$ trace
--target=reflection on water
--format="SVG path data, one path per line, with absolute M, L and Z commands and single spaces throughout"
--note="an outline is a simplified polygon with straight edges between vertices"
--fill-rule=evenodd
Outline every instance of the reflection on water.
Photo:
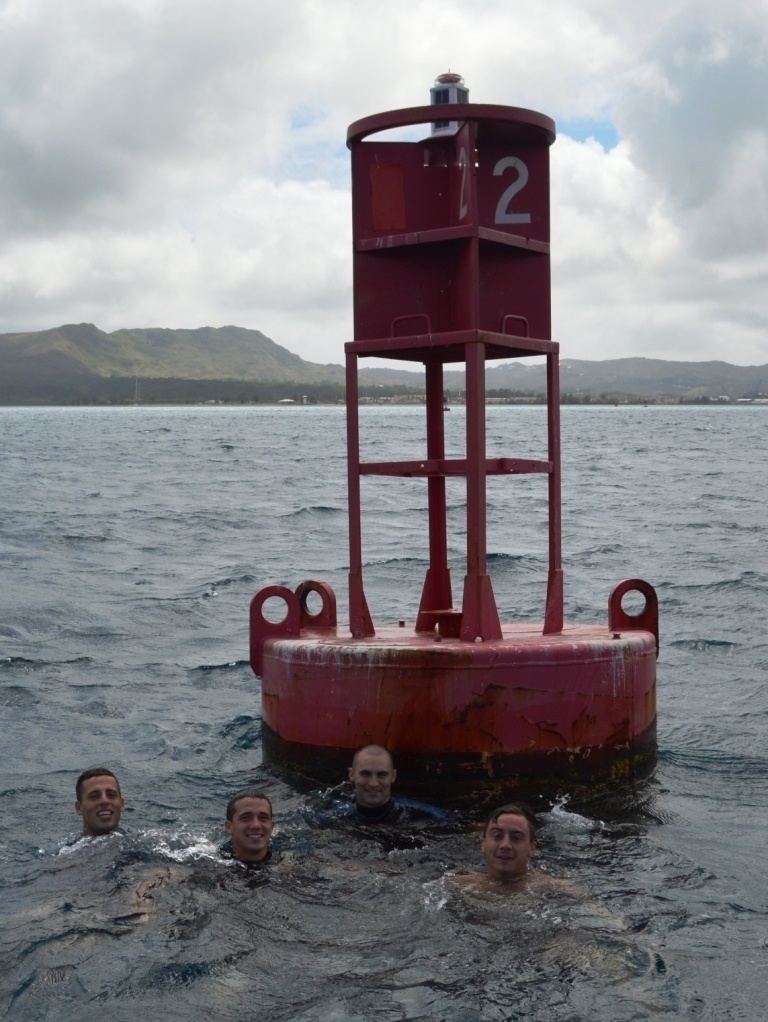
M 658 1017 L 676 1006 L 675 982 L 655 940 L 620 923 L 593 897 L 550 887 L 512 895 L 460 885 L 449 875 L 478 863 L 475 832 L 467 823 L 423 833 L 419 847 L 395 847 L 375 829 L 311 829 L 300 810 L 285 822 L 276 838 L 275 865 L 254 870 L 220 858 L 209 837 L 153 832 L 78 842 L 42 859 L 5 892 L 3 958 L 11 966 L 2 979 L 2 1005 L 7 1018 L 78 1020 L 94 1018 L 137 1019 L 150 1010 L 153 1018 L 309 1020 L 476 1019 L 632 1019 Z M 544 831 L 574 851 L 586 834 L 593 838 L 596 824 L 560 809 L 549 817 Z M 565 857 L 549 856 L 548 868 L 561 868 Z

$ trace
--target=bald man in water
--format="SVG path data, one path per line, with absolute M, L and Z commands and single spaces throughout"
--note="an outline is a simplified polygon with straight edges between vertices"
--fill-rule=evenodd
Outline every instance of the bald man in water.
M 445 813 L 433 806 L 417 800 L 392 796 L 392 787 L 398 777 L 390 752 L 381 745 L 371 744 L 357 750 L 348 771 L 348 778 L 354 788 L 354 801 L 347 815 L 353 815 L 359 822 L 374 823 L 392 823 L 423 820 L 445 820 Z
M 434 833 L 435 825 L 445 825 L 449 818 L 443 810 L 419 800 L 393 795 L 392 788 L 398 776 L 390 752 L 382 745 L 370 744 L 359 749 L 355 752 L 347 774 L 348 781 L 352 788 L 351 797 L 347 782 L 317 795 L 303 815 L 310 827 L 322 829 L 340 826 L 353 832 L 355 836 L 373 839 L 386 849 L 423 847 L 430 833 Z
M 391 755 L 388 750 L 378 745 L 372 744 L 357 750 L 348 771 L 348 778 L 354 787 L 355 797 L 355 811 L 360 818 L 375 822 L 385 822 L 393 813 L 396 806 L 391 791 L 397 775 Z

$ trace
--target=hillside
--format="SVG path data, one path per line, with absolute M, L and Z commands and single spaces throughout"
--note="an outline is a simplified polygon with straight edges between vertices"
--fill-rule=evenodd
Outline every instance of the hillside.
M 258 331 L 231 326 L 193 329 L 124 329 L 108 334 L 91 324 L 59 326 L 42 332 L 0 335 L 0 373 L 44 377 L 59 374 L 68 376 L 143 377 L 209 380 L 232 379 L 285 381 L 338 379 L 342 373 L 341 366 L 325 366 L 304 361 Z
M 107 334 L 91 324 L 69 324 L 41 332 L 0 334 L 0 404 L 130 403 L 138 386 L 143 400 L 158 402 L 193 402 L 211 400 L 268 402 L 307 392 L 313 400 L 339 400 L 343 394 L 344 368 L 340 365 L 307 362 L 258 331 L 232 326 L 191 329 L 123 329 Z M 588 395 L 606 400 L 631 395 L 641 399 L 668 400 L 753 396 L 768 391 L 768 366 L 740 367 L 720 361 L 680 362 L 641 358 L 590 361 L 561 359 L 561 393 L 576 399 Z M 545 363 L 526 365 L 515 361 L 487 367 L 487 389 L 542 395 L 545 387 Z M 399 368 L 368 368 L 361 362 L 361 385 L 403 389 L 424 387 L 424 372 Z M 457 393 L 464 388 L 462 372 L 445 371 L 445 390 Z
M 636 357 L 611 360 L 595 361 L 560 358 L 560 389 L 563 396 L 579 397 L 585 395 L 610 397 L 633 396 L 645 399 L 672 400 L 727 397 L 734 400 L 745 395 L 754 396 L 768 392 L 768 365 L 744 367 L 718 361 L 696 362 L 679 362 Z M 543 359 L 539 364 L 528 365 L 515 361 L 489 368 L 486 374 L 487 389 L 503 389 L 518 392 L 544 393 L 546 385 L 546 371 Z M 368 375 L 381 383 L 404 382 L 411 386 L 423 385 L 423 374 L 416 372 L 404 374 L 395 370 L 368 370 Z M 463 388 L 463 372 L 446 371 L 444 375 L 445 390 L 454 390 Z

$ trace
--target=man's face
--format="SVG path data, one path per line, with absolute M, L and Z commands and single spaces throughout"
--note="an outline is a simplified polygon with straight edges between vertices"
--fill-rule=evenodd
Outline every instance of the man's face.
M 536 842 L 531 838 L 529 822 L 523 815 L 503 814 L 489 826 L 481 842 L 481 846 L 486 862 L 489 876 L 494 879 L 514 879 L 524 876 L 527 870 L 528 863 L 536 848 Z
M 99 836 L 112 832 L 118 828 L 122 812 L 125 806 L 117 781 L 111 775 L 102 775 L 88 778 L 83 782 L 80 800 L 75 803 L 76 812 L 83 818 L 83 834 L 87 836 Z
M 390 757 L 384 753 L 377 753 L 363 752 L 358 755 L 355 765 L 349 768 L 349 779 L 354 783 L 356 802 L 366 808 L 375 808 L 385 805 L 391 798 L 391 788 L 396 778 L 396 771 L 392 767 Z
M 274 826 L 274 822 L 269 804 L 263 799 L 247 797 L 236 801 L 232 820 L 225 821 L 225 828 L 231 837 L 234 857 L 242 862 L 257 862 L 265 859 L 269 851 L 269 842 Z

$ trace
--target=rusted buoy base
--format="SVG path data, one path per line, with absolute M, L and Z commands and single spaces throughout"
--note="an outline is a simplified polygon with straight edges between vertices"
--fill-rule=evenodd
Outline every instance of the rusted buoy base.
M 521 792 L 594 792 L 631 784 L 652 774 L 656 760 L 656 636 L 645 630 L 612 631 L 604 627 L 573 626 L 548 637 L 532 626 L 504 626 L 502 639 L 479 643 L 409 632 L 402 628 L 381 628 L 371 640 L 344 639 L 328 632 L 265 640 L 261 653 L 265 761 L 316 783 L 332 784 L 344 777 L 353 750 L 371 741 L 388 747 L 397 758 L 399 792 L 452 803 L 485 795 L 496 800 Z

